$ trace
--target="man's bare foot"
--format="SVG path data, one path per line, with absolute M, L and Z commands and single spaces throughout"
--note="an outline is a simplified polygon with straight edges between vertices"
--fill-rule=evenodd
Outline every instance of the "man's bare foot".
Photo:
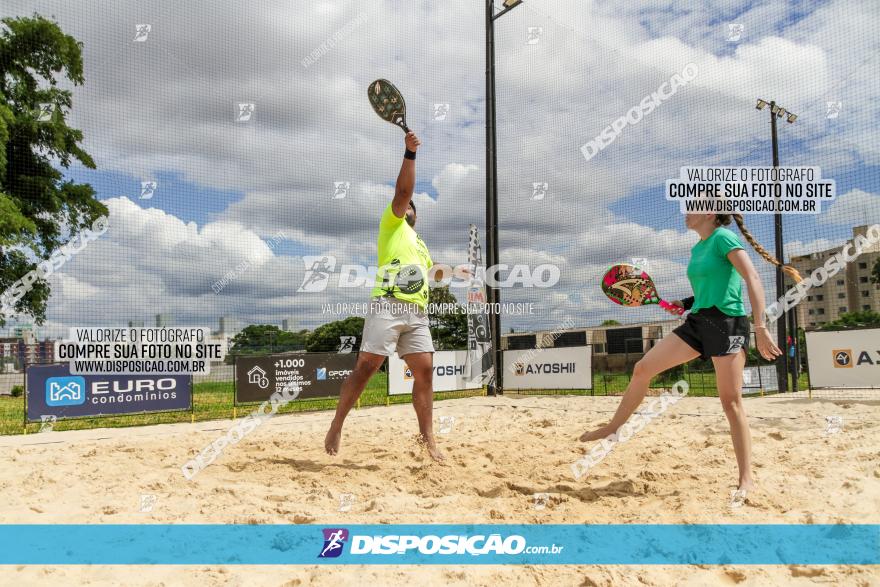
M 580 442 L 588 442 L 592 441 L 599 440 L 606 437 L 612 433 L 604 426 L 594 430 L 586 432 L 579 437 Z
M 745 492 L 749 492 L 753 490 L 755 486 L 752 480 L 748 478 L 748 480 L 741 480 L 737 489 Z
M 445 460 L 445 456 L 439 450 L 436 445 L 433 435 L 428 437 L 423 434 L 418 434 L 418 442 L 426 447 L 431 457 L 438 462 Z
M 328 454 L 334 456 L 338 453 L 341 440 L 341 429 L 337 429 L 331 425 L 330 429 L 329 429 L 325 438 L 325 449 Z

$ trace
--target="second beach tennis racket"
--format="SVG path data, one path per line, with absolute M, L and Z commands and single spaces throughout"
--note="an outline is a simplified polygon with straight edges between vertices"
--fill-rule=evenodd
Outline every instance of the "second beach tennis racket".
M 606 296 L 614 302 L 624 306 L 639 306 L 651 304 L 657 304 L 666 309 L 674 310 L 680 315 L 684 313 L 684 308 L 672 304 L 660 298 L 652 280 L 647 273 L 629 264 L 618 264 L 611 267 L 602 278 L 602 289 Z
M 401 128 L 407 133 L 411 130 L 406 125 L 406 107 L 404 99 L 402 95 L 396 87 L 390 82 L 384 79 L 378 79 L 370 84 L 368 91 L 368 95 L 370 103 L 375 112 L 383 119 Z

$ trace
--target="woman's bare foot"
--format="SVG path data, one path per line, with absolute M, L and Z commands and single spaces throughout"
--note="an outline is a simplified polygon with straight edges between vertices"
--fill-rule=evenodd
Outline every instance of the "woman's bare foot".
M 739 485 L 736 490 L 731 491 L 731 507 L 741 507 L 745 504 L 750 492 L 754 489 L 754 485 L 750 478 L 745 480 L 741 480 Z
M 606 425 L 595 430 L 585 432 L 578 438 L 582 442 L 588 442 L 592 441 L 599 440 L 608 436 L 611 432 Z
M 325 449 L 327 454 L 335 456 L 338 453 L 341 440 L 341 430 L 332 425 L 329 429 L 325 438 Z

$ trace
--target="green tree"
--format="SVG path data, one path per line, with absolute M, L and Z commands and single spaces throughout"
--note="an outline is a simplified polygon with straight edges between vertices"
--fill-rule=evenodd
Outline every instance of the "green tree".
M 262 355 L 299 350 L 305 350 L 308 335 L 308 331 L 292 332 L 284 331 L 274 325 L 249 325 L 233 337 L 231 347 L 227 357 L 227 363 L 232 363 L 235 355 Z
M 107 214 L 107 208 L 95 198 L 92 186 L 63 180 L 63 173 L 52 166 L 54 160 L 67 169 L 74 158 L 86 168 L 95 169 L 94 161 L 79 145 L 83 138 L 82 132 L 67 125 L 65 120 L 72 106 L 72 91 L 59 88 L 59 78 L 75 86 L 84 84 L 81 42 L 63 33 L 57 24 L 38 15 L 32 17 L 4 18 L 0 30 L 0 137 L 3 147 L 0 151 L 0 292 L 6 291 L 73 235 L 88 227 L 98 218 Z M 30 290 L 14 304 L 16 313 L 30 315 L 38 325 L 44 323 L 50 288 L 46 279 L 37 279 Z M 0 326 L 4 325 L 8 316 L 0 315 Z M 44 121 L 41 112 L 49 115 Z
M 879 256 L 874 265 L 872 270 L 871 281 L 876 284 L 880 284 L 880 258 Z
M 282 331 L 284 333 L 280 340 L 280 345 L 285 351 L 300 350 L 305 350 L 310 332 L 306 329 L 303 329 L 297 332 L 288 332 Z
M 880 326 L 880 313 L 869 310 L 853 312 L 841 314 L 838 319 L 827 323 L 820 328 L 820 330 L 842 330 L 875 327 Z
M 310 352 L 330 352 L 338 350 L 341 342 L 340 338 L 343 336 L 352 336 L 356 337 L 355 350 L 359 349 L 365 319 L 362 317 L 352 316 L 345 319 L 332 322 L 323 325 L 314 330 L 308 337 L 306 344 L 306 349 Z
M 439 350 L 453 350 L 466 348 L 468 328 L 466 311 L 464 307 L 460 305 L 457 299 L 450 291 L 449 286 L 431 288 L 429 295 L 429 301 L 433 308 L 448 308 L 449 310 L 442 313 L 433 311 L 429 316 L 429 323 L 435 348 Z
M 609 319 L 610 320 L 606 320 L 601 323 L 601 326 L 614 326 L 622 324 L 617 320 Z

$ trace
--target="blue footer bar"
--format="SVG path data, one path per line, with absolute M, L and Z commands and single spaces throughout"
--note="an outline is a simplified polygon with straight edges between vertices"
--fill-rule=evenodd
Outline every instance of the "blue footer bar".
M 701 564 L 823 564 L 880 565 L 880 525 L 431 525 L 214 525 L 150 524 L 146 525 L 0 525 L 0 564 L 187 564 L 210 565 L 267 564 Z

